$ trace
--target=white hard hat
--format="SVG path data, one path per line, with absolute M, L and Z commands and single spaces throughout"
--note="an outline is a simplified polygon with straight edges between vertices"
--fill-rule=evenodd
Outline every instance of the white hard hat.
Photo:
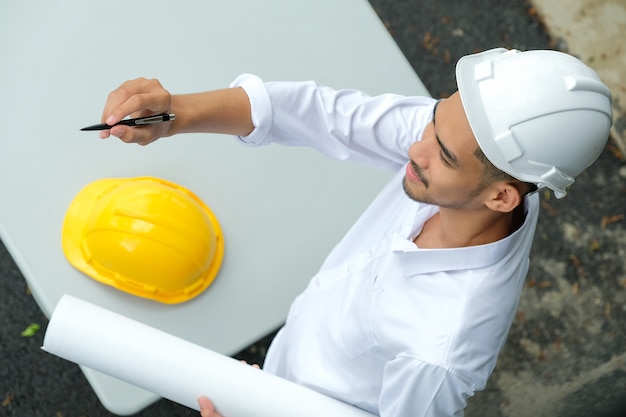
M 592 164 L 606 146 L 612 121 L 611 93 L 595 72 L 579 60 L 565 53 L 545 50 L 523 52 L 498 48 L 461 58 L 456 67 L 457 83 L 463 106 L 476 139 L 485 156 L 499 169 L 522 181 L 536 184 L 539 188 L 547 187 L 553 190 L 557 198 L 565 196 L 567 187 L 573 183 L 576 176 Z

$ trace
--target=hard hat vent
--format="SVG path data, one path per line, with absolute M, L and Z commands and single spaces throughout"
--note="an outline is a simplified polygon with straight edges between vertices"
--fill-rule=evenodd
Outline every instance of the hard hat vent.
M 593 92 L 601 94 L 610 99 L 612 98 L 610 91 L 607 86 L 598 80 L 586 77 L 565 76 L 564 79 L 567 90 L 572 91 L 584 91 Z

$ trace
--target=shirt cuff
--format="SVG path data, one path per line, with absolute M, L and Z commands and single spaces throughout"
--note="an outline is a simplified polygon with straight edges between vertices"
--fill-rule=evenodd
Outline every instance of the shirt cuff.
M 273 118 L 271 102 L 269 95 L 262 80 L 257 76 L 249 74 L 242 74 L 235 79 L 230 85 L 230 87 L 242 87 L 248 96 L 250 102 L 252 122 L 254 126 L 254 130 L 248 135 L 244 137 L 240 136 L 236 136 L 242 144 L 257 146 L 269 143 L 269 134 Z

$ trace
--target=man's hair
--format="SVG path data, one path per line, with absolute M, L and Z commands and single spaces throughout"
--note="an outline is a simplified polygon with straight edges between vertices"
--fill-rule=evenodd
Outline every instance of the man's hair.
M 494 166 L 486 156 L 480 147 L 477 147 L 474 153 L 475 157 L 481 162 L 483 169 L 483 183 L 488 184 L 498 181 L 515 181 L 515 178 L 503 171 Z
M 483 188 L 495 182 L 500 181 L 514 182 L 519 181 L 509 174 L 499 169 L 494 165 L 491 162 L 486 156 L 480 147 L 478 146 L 474 153 L 475 157 L 481 162 L 483 169 L 481 185 L 478 189 Z M 522 194 L 524 194 L 536 191 L 538 187 L 532 183 L 521 182 L 527 186 L 527 191 Z

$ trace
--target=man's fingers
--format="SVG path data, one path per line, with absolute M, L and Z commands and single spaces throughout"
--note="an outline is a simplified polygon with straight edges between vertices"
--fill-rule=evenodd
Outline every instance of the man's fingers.
M 199 403 L 201 417 L 221 417 L 215 410 L 215 409 L 212 403 L 207 397 L 202 396 L 198 398 L 198 405 Z
M 152 79 L 140 78 L 125 82 L 109 94 L 102 116 L 102 121 L 107 124 L 113 125 L 129 115 L 133 117 L 139 117 L 162 112 L 167 111 L 170 105 L 170 97 L 168 92 L 162 86 L 158 80 Z
M 126 143 L 134 143 L 142 145 L 146 145 L 153 141 L 149 127 L 142 127 L 134 128 L 122 125 L 113 126 L 109 131 L 111 135 L 118 138 Z

